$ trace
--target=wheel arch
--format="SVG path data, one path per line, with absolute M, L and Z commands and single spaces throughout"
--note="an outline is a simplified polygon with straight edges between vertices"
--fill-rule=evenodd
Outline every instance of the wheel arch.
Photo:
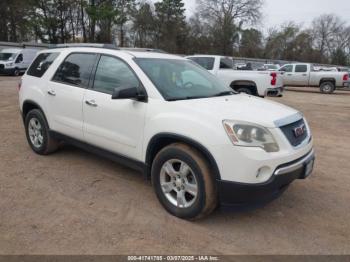
M 322 78 L 319 83 L 319 87 L 320 85 L 321 87 L 322 83 L 328 82 L 332 82 L 334 85 L 335 87 L 336 83 L 336 80 L 333 78 Z
M 258 93 L 257 86 L 255 82 L 250 80 L 234 80 L 230 85 L 230 86 L 233 90 L 237 91 L 238 89 L 243 87 L 252 89 L 253 93 L 253 94 L 257 95 Z
M 22 105 L 22 118 L 24 122 L 27 115 L 31 110 L 35 109 L 39 109 L 43 114 L 47 123 L 48 123 L 45 113 L 45 112 L 40 105 L 35 102 L 31 100 L 25 100 Z
M 147 168 L 146 174 L 149 179 L 150 173 L 153 161 L 158 152 L 168 145 L 175 143 L 183 143 L 193 147 L 199 151 L 206 159 L 209 163 L 213 176 L 214 174 L 214 179 L 220 180 L 221 178 L 219 169 L 215 159 L 214 158 L 207 148 L 200 143 L 192 139 L 185 136 L 180 135 L 171 133 L 161 133 L 152 137 L 147 147 L 145 161 Z

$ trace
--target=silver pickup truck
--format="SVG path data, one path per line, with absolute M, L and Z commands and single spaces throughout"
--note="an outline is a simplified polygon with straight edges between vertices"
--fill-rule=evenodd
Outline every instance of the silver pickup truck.
M 312 64 L 286 64 L 278 70 L 283 72 L 283 76 L 284 86 L 292 86 L 315 87 L 319 87 L 322 93 L 330 94 L 334 92 L 336 88 L 340 88 L 349 87 L 349 74 L 346 72 L 331 72 L 315 71 Z

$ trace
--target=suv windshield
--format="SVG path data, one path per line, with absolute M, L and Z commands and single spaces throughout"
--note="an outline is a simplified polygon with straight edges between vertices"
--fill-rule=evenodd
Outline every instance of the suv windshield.
M 166 100 L 170 101 L 190 99 L 204 98 L 222 96 L 235 94 L 232 90 L 225 86 L 215 77 L 209 73 L 209 72 L 193 62 L 186 60 L 163 59 L 141 58 L 136 59 L 136 61 L 141 68 L 154 84 Z
M 16 54 L 12 53 L 0 53 L 0 60 L 2 61 L 6 61 L 13 60 L 15 58 Z

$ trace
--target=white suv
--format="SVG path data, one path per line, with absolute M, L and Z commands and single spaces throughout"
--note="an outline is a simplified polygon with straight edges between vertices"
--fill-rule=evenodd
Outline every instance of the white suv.
M 191 61 L 180 57 L 149 50 L 122 50 L 109 48 L 72 46 L 64 48 L 52 49 L 41 52 L 23 77 L 20 92 L 20 107 L 23 117 L 28 142 L 34 152 L 44 155 L 54 152 L 62 140 L 143 171 L 151 179 L 158 198 L 167 211 L 180 218 L 195 219 L 211 213 L 219 204 L 229 206 L 244 206 L 269 201 L 284 191 L 290 183 L 297 179 L 304 179 L 312 173 L 314 159 L 314 153 L 309 126 L 301 113 L 283 105 L 247 95 L 239 95 L 221 84 L 216 77 Z

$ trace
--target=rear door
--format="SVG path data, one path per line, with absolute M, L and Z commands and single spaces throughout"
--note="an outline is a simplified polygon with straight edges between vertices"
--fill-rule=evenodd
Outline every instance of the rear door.
M 187 59 L 189 59 L 195 62 L 207 70 L 211 73 L 215 75 L 216 73 L 214 69 L 215 63 L 215 58 L 213 57 L 190 57 Z
M 86 92 L 83 105 L 84 121 L 84 133 L 86 141 L 91 144 L 124 156 L 136 159 L 141 159 L 143 133 L 147 103 L 130 99 L 120 100 L 112 100 L 112 94 L 115 89 L 122 89 L 134 87 L 142 88 L 141 83 L 134 72 L 124 60 L 120 57 L 105 55 L 101 55 L 95 69 L 95 76 L 89 88 Z
M 294 73 L 292 77 L 292 81 L 295 86 L 307 86 L 309 81 L 308 66 L 309 65 L 303 64 L 296 64 L 294 68 Z
M 93 67 L 96 61 L 97 55 L 92 53 L 70 53 L 65 59 L 56 72 L 52 79 L 48 83 L 46 95 L 48 103 L 49 113 L 51 119 L 50 128 L 55 131 L 68 136 L 75 138 L 79 140 L 83 140 L 83 109 L 82 107 L 84 95 L 89 83 Z

